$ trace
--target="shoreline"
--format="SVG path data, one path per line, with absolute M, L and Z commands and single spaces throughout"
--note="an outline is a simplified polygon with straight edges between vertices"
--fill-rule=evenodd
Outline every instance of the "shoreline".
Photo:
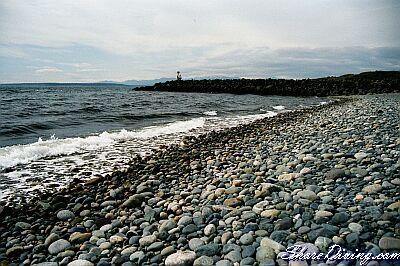
M 214 130 L 210 132 L 202 133 L 197 136 L 184 136 L 184 140 L 190 139 L 191 142 L 196 142 L 201 146 L 206 139 L 211 139 L 211 142 L 216 134 L 226 135 L 227 132 L 235 131 L 239 131 L 243 128 L 258 126 L 264 121 L 266 122 L 278 123 L 282 123 L 286 116 L 294 119 L 308 113 L 313 112 L 332 105 L 340 105 L 353 100 L 352 96 L 328 96 L 330 97 L 325 97 L 331 101 L 322 105 L 304 107 L 297 110 L 289 110 L 271 117 L 261 118 L 254 121 L 229 128 L 225 128 L 221 130 Z M 74 186 L 73 182 L 77 182 L 77 185 L 90 185 L 93 180 L 97 180 L 98 181 L 109 178 L 113 175 L 126 173 L 129 169 L 119 171 L 118 169 L 109 175 L 101 176 L 97 176 L 91 179 L 78 180 L 75 178 L 68 184 L 57 191 L 56 187 L 54 191 L 48 190 L 41 192 L 34 198 L 21 198 L 21 202 L 15 201 L 6 201 L 0 202 L 0 207 L 11 207 L 9 204 L 17 205 L 24 204 L 30 205 L 32 200 L 34 202 L 45 198 L 49 195 L 56 193 L 70 193 L 71 186 Z M 167 153 L 171 150 L 179 149 L 179 145 L 173 143 L 169 145 L 162 145 L 162 149 L 152 148 L 152 152 L 145 156 L 142 156 L 136 153 L 134 160 L 128 163 L 128 166 L 148 160 L 157 154 Z M 278 121 L 274 122 L 276 118 Z
M 163 263 L 179 250 L 189 251 L 186 255 L 193 259 L 218 257 L 229 265 L 239 258 L 237 262 L 252 258 L 253 263 L 263 261 L 271 263 L 279 251 L 264 243 L 278 243 L 284 246 L 301 236 L 315 240 L 311 242 L 321 250 L 329 241 L 350 246 L 371 240 L 371 236 L 360 237 L 369 223 L 355 223 L 348 233 L 341 237 L 342 224 L 349 226 L 349 214 L 358 210 L 340 210 L 352 202 L 361 204 L 365 198 L 373 198 L 364 204 L 368 207 L 373 206 L 378 193 L 393 195 L 391 200 L 396 201 L 395 191 L 399 192 L 399 184 L 391 184 L 383 190 L 377 176 L 370 174 L 383 167 L 373 168 L 365 175 L 369 150 L 345 153 L 337 157 L 332 153 L 327 160 L 317 151 L 320 147 L 313 147 L 313 141 L 323 146 L 323 141 L 312 138 L 312 132 L 318 134 L 336 123 L 326 112 L 339 112 L 337 106 L 350 111 L 356 108 L 363 111 L 360 101 L 365 101 L 378 110 L 374 102 L 383 99 L 397 108 L 387 95 L 371 95 L 363 97 L 339 97 L 337 101 L 329 104 L 280 114 L 245 125 L 199 136 L 184 138 L 180 145 L 172 145 L 145 158 L 137 157 L 126 172 L 115 172 L 109 176 L 71 185 L 67 188 L 51 195 L 43 195 L 42 203 L 32 202 L 18 209 L 6 208 L 0 211 L 0 217 L 14 213 L 0 222 L 0 234 L 3 238 L 18 239 L 17 234 L 24 232 L 18 241 L 0 241 L 0 253 L 6 253 L 0 260 L 39 262 L 53 260 L 65 264 L 78 258 L 98 263 L 104 257 L 103 264 L 129 261 L 134 264 L 151 263 Z M 388 236 L 372 236 L 372 242 L 380 247 L 382 237 L 392 238 L 399 245 L 398 231 L 391 227 L 399 224 L 398 200 L 394 208 L 380 225 Z M 342 195 L 343 189 L 338 189 L 336 197 L 326 192 L 330 186 L 335 186 L 335 180 L 348 191 L 347 182 L 369 188 L 361 200 L 354 199 L 361 192 Z M 294 138 L 313 148 L 307 148 L 313 156 L 298 152 L 299 159 L 290 154 L 292 146 L 300 150 L 301 146 L 290 141 Z M 306 138 L 295 132 L 296 126 L 306 131 L 304 121 L 317 126 Z M 396 143 L 388 149 L 394 151 L 382 159 L 383 165 L 396 155 Z M 56 242 L 65 244 L 58 252 L 48 249 Z M 269 136 L 274 136 L 290 147 L 279 145 L 271 146 L 276 140 Z M 357 138 L 359 133 L 348 127 L 343 134 L 350 132 Z M 340 167 L 329 161 L 344 163 L 345 171 Z M 331 227 L 321 225 L 336 218 Z M 393 132 L 386 130 L 382 132 L 393 138 Z M 358 143 L 356 149 L 363 143 L 352 140 L 348 144 Z M 389 201 L 381 206 L 386 207 L 396 203 Z M 231 250 L 224 251 L 224 245 L 231 245 Z M 31 253 L 40 254 L 34 259 L 30 258 Z M 30 235 L 35 235 L 30 241 L 26 240 Z M 359 123 L 358 117 L 354 117 L 355 124 Z M 359 153 L 363 159 L 353 157 Z M 320 239 L 315 230 L 325 239 Z M 340 204 L 344 197 L 346 204 Z M 344 141 L 352 138 L 345 136 Z M 289 131 L 280 130 L 287 127 Z

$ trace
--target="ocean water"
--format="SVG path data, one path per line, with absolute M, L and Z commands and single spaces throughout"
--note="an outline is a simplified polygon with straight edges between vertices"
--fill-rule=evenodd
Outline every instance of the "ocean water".
M 129 160 L 136 154 L 145 155 L 160 146 L 178 142 L 184 135 L 197 135 L 213 130 L 218 130 L 253 121 L 260 118 L 273 116 L 277 113 L 325 103 L 326 99 L 314 97 L 305 98 L 299 97 L 188 93 L 154 92 L 145 92 L 135 91 L 133 87 L 123 86 L 94 86 L 66 85 L 62 86 L 26 85 L 0 85 L 0 200 L 6 201 L 24 196 L 33 197 L 43 190 L 58 189 L 75 178 L 86 179 L 98 175 L 105 175 L 117 169 L 121 170 L 127 167 Z

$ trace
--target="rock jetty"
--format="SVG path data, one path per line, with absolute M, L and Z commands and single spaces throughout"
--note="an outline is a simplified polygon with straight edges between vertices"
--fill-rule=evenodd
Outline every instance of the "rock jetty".
M 399 136 L 400 94 L 353 96 L 331 104 L 293 112 L 287 112 L 246 125 L 197 137 L 187 137 L 178 145 L 168 147 L 145 158 L 137 157 L 126 172 L 118 172 L 83 184 L 75 183 L 55 194 L 45 195 L 38 202 L 31 202 L 16 209 L 3 206 L 0 210 L 0 264 L 5 265 L 213 265 L 308 265 L 303 261 L 283 261 L 278 255 L 288 247 L 297 244 L 304 244 L 310 252 L 325 252 L 331 244 L 337 244 L 350 250 L 361 249 L 376 254 L 400 250 L 400 140 Z M 399 262 L 387 261 L 385 265 L 395 265 Z M 352 265 L 356 262 L 343 262 L 339 265 Z
M 153 86 L 149 86 L 138 88 L 136 90 L 149 91 L 191 92 L 210 93 L 222 93 L 245 94 L 295 96 L 331 96 L 382 93 L 391 93 L 400 92 L 400 72 L 380 71 L 375 72 L 366 72 L 356 75 L 347 75 L 340 77 L 332 77 L 313 79 L 303 79 L 299 80 L 287 79 L 236 79 L 202 80 L 189 80 L 169 81 L 162 83 L 157 83 Z

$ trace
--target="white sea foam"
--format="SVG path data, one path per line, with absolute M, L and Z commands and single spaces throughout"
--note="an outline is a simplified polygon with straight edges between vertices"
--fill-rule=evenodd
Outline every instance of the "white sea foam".
M 273 117 L 273 116 L 277 115 L 277 113 L 272 111 L 267 111 L 269 112 L 259 114 L 249 115 L 237 116 L 236 118 L 243 120 L 248 120 L 249 122 L 269 117 Z
M 273 106 L 272 108 L 276 110 L 284 110 L 285 108 L 285 106 L 279 105 L 277 106 Z
M 211 116 L 217 116 L 217 111 L 207 111 L 203 112 L 204 115 Z
M 18 145 L 0 148 L 0 168 L 6 168 L 21 164 L 25 164 L 46 157 L 64 155 L 69 155 L 80 152 L 96 150 L 112 145 L 120 141 L 132 139 L 146 139 L 164 135 L 186 132 L 196 128 L 203 127 L 205 122 L 205 118 L 196 118 L 185 121 L 177 121 L 166 125 L 160 126 L 147 127 L 137 131 L 122 130 L 119 132 L 108 133 L 110 132 L 104 132 L 98 135 L 89 136 L 84 138 L 80 137 L 73 138 L 59 139 L 52 138 L 44 141 L 40 138 L 37 142 L 26 145 Z

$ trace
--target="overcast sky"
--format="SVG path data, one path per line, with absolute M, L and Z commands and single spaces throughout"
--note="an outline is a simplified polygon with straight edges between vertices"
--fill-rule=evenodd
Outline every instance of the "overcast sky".
M 258 0 L 179 1 L 85 0 L 74 1 L 68 0 L 0 0 L 0 83 L 11 82 L 78 82 L 108 80 L 149 79 L 174 76 L 177 69 L 183 73 L 184 78 L 219 75 L 239 77 L 276 77 L 293 78 L 316 77 L 374 70 L 400 70 L 400 1 L 371 0 L 291 0 Z

